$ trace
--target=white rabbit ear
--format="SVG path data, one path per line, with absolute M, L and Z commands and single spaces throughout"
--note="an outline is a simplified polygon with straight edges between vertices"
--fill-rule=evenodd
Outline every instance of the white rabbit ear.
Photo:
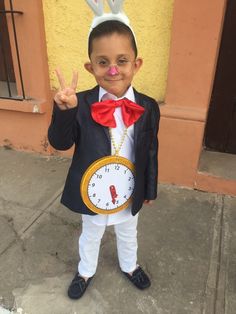
M 122 7 L 124 0 L 107 0 L 107 1 L 112 12 L 112 13 L 117 14 L 122 12 Z
M 103 0 L 86 0 L 87 4 L 88 4 L 95 14 L 95 17 L 93 18 L 91 26 L 89 32 L 89 37 L 94 28 L 95 28 L 102 23 L 108 21 L 118 21 L 128 26 L 133 34 L 135 40 L 136 42 L 135 34 L 133 30 L 130 25 L 129 19 L 125 13 L 123 12 L 122 8 L 124 0 L 107 0 L 109 6 L 111 10 L 111 13 L 105 13 L 104 11 L 103 4 Z
M 102 16 L 104 12 L 103 7 L 103 0 L 86 0 L 87 3 L 91 8 L 97 17 L 98 16 Z

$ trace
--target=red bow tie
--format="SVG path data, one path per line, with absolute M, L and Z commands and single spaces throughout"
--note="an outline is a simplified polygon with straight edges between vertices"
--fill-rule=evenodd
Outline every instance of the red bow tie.
M 115 119 L 113 115 L 116 107 L 121 107 L 122 115 L 125 126 L 128 127 L 136 122 L 141 116 L 144 113 L 145 109 L 139 105 L 125 98 L 118 100 L 106 100 L 101 102 L 97 102 L 91 105 L 91 114 L 94 120 L 98 123 L 104 126 L 113 128 L 116 127 L 116 123 Z

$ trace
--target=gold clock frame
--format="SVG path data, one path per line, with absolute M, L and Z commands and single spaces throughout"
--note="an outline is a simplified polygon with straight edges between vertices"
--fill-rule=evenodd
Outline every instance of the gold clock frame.
M 104 166 L 111 164 L 120 164 L 127 167 L 135 176 L 135 167 L 133 163 L 129 160 L 126 158 L 120 156 L 114 155 L 113 156 L 109 156 L 103 157 L 97 160 L 90 165 L 84 174 L 81 181 L 80 186 L 80 190 L 82 198 L 83 201 L 88 208 L 92 211 L 98 214 L 111 214 L 116 213 L 128 207 L 132 200 L 132 196 L 122 205 L 113 210 L 105 210 L 97 208 L 90 200 L 87 193 L 88 189 L 88 185 L 90 181 L 91 178 L 97 170 Z

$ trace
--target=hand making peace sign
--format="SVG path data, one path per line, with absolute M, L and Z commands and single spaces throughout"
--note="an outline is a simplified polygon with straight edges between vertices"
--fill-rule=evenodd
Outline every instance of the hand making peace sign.
M 73 108 L 77 106 L 78 104 L 77 96 L 76 95 L 76 91 L 78 79 L 78 72 L 73 72 L 73 75 L 72 80 L 70 86 L 66 86 L 65 80 L 62 73 L 59 68 L 55 70 L 59 82 L 60 84 L 60 91 L 56 93 L 54 99 L 57 104 L 61 110 L 65 110 Z

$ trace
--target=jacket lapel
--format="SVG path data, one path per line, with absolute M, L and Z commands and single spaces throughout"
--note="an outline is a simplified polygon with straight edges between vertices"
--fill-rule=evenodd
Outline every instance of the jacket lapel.
M 88 107 L 89 112 L 91 110 L 90 107 L 93 103 L 98 102 L 99 94 L 99 86 L 96 86 L 96 87 L 90 90 L 86 95 L 86 100 Z M 109 131 L 107 127 L 101 126 L 103 129 L 106 136 L 110 143 L 110 138 Z
M 140 117 L 140 118 L 134 125 L 134 148 L 136 151 L 137 140 L 138 142 L 138 137 L 140 130 L 141 123 L 142 119 L 142 117 Z M 142 101 L 142 100 L 139 93 L 134 89 L 135 101 L 137 104 L 143 107 L 144 107 Z

